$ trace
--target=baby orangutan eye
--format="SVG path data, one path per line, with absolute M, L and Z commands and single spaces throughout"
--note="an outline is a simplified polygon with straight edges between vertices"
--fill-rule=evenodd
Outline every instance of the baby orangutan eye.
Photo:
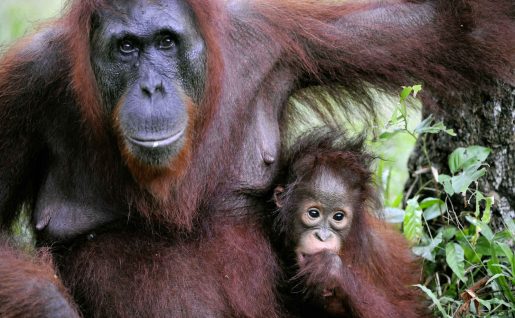
M 345 215 L 343 212 L 337 212 L 337 213 L 333 215 L 333 219 L 336 221 L 342 221 L 344 219 Z
M 308 210 L 308 214 L 311 218 L 315 219 L 319 217 L 320 217 L 320 213 L 317 209 L 313 209 L 313 208 Z

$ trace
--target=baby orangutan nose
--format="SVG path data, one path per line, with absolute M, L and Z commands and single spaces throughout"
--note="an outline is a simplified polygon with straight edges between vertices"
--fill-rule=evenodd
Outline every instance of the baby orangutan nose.
M 332 236 L 331 232 L 324 228 L 325 229 L 323 229 L 316 231 L 315 232 L 316 237 L 321 241 L 324 242 L 328 239 L 332 237 Z

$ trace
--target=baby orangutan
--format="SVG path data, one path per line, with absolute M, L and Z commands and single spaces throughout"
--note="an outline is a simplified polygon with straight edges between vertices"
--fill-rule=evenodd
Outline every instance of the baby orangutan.
M 308 135 L 295 144 L 288 158 L 284 159 L 283 175 L 274 192 L 274 200 L 279 211 L 276 220 L 276 226 L 284 239 L 286 259 L 294 259 L 297 270 L 292 280 L 303 290 L 313 313 L 320 317 L 320 310 L 327 316 L 350 317 L 393 317 L 406 318 L 427 316 L 427 309 L 417 288 L 412 286 L 420 279 L 421 271 L 402 235 L 372 214 L 379 206 L 372 182 L 369 166 L 372 157 L 363 151 L 363 138 L 349 139 L 336 130 L 319 129 Z

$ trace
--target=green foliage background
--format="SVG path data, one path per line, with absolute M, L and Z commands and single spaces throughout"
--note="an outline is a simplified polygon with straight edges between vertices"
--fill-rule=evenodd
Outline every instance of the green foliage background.
M 14 39 L 23 35 L 37 24 L 38 21 L 45 20 L 58 14 L 63 6 L 63 0 L 0 0 L 0 45 L 3 46 Z

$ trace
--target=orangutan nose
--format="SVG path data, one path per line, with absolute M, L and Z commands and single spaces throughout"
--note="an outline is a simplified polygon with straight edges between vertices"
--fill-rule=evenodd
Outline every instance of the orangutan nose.
M 329 230 L 328 230 L 324 228 L 324 229 L 319 230 L 315 232 L 316 238 L 323 242 L 324 242 L 333 235 L 332 234 Z

